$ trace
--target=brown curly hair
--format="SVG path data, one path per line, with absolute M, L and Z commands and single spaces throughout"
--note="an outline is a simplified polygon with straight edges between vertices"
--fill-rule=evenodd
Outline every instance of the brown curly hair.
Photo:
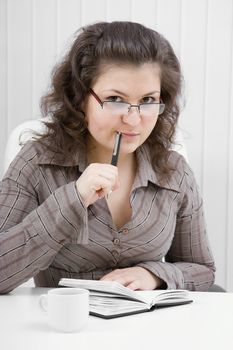
M 80 145 L 84 146 L 86 138 L 88 132 L 81 106 L 89 92 L 94 81 L 100 73 L 100 67 L 102 63 L 109 63 L 139 65 L 146 63 L 158 63 L 161 73 L 161 98 L 165 105 L 165 111 L 159 116 L 155 127 L 145 143 L 149 145 L 153 168 L 160 175 L 169 174 L 171 170 L 167 160 L 173 140 L 178 117 L 180 112 L 178 100 L 181 93 L 182 76 L 179 62 L 169 42 L 159 33 L 140 24 L 132 22 L 101 22 L 84 27 L 79 30 L 69 51 L 61 62 L 56 65 L 52 73 L 51 88 L 48 94 L 42 97 L 41 106 L 43 116 L 51 116 L 51 122 L 46 124 L 48 129 L 46 133 L 40 136 L 40 143 L 46 141 L 46 146 L 58 153 L 62 153 L 71 160 Z

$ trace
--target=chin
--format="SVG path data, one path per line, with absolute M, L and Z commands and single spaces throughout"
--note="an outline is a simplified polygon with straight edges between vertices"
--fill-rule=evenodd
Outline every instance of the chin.
M 121 153 L 127 154 L 134 153 L 140 145 L 134 145 L 130 144 L 132 145 L 124 145 L 120 150 Z

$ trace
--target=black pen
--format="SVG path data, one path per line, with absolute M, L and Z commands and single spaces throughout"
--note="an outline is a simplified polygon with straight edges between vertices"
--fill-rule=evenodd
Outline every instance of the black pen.
M 114 147 L 112 155 L 111 164 L 112 165 L 117 166 L 118 159 L 119 155 L 120 145 L 121 141 L 122 133 L 117 132 L 116 134 Z
M 117 165 L 119 154 L 121 139 L 122 134 L 118 132 L 116 134 L 114 147 L 113 150 L 111 162 L 111 165 L 117 166 Z M 112 193 L 112 190 L 107 194 L 106 198 L 108 199 L 108 195 Z

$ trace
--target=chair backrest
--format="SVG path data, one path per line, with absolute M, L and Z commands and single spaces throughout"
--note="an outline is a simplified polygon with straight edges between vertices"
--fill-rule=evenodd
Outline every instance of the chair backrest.
M 20 142 L 21 141 L 25 142 L 32 139 L 33 135 L 32 131 L 36 131 L 40 133 L 44 132 L 46 128 L 42 121 L 49 121 L 48 117 L 43 119 L 31 120 L 24 122 L 19 125 L 10 133 L 6 146 L 4 156 L 4 165 L 3 167 L 4 173 L 8 168 L 11 162 L 15 157 L 19 151 L 21 147 Z M 186 160 L 188 160 L 186 148 L 182 132 L 179 128 L 177 128 L 176 137 L 176 144 L 172 148 L 184 156 Z
M 6 144 L 4 156 L 3 171 L 5 172 L 8 168 L 10 164 L 20 150 L 22 146 L 20 141 L 24 142 L 23 143 L 28 141 L 32 139 L 33 135 L 33 131 L 40 132 L 38 133 L 42 133 L 44 132 L 46 127 L 45 126 L 42 121 L 48 121 L 48 119 L 44 118 L 45 119 L 30 120 L 22 123 L 13 129 L 9 136 Z

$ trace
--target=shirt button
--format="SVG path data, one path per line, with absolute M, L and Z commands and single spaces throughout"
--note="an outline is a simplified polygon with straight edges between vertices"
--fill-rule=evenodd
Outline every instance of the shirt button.
M 128 234 L 129 230 L 128 228 L 123 228 L 122 231 L 123 234 Z
M 116 238 L 113 240 L 113 244 L 115 245 L 119 245 L 120 241 L 120 239 Z

